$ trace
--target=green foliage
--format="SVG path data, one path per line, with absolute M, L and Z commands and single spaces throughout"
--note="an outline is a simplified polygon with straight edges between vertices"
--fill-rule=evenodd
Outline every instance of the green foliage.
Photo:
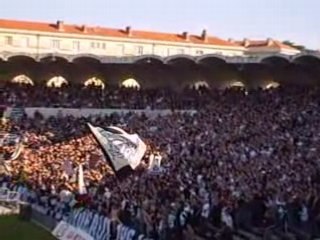
M 297 49 L 301 51 L 306 51 L 307 49 L 306 47 L 302 45 L 298 45 L 291 41 L 287 40 L 282 42 L 284 43 L 283 44 L 290 46 Z

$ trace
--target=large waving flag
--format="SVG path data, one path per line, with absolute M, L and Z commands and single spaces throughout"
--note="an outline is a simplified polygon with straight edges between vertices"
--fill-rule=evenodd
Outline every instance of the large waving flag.
M 88 125 L 94 137 L 100 146 L 104 153 L 108 162 L 118 177 L 124 177 L 128 175 L 132 171 L 136 169 L 140 163 L 146 151 L 146 145 L 140 138 L 137 134 L 128 134 L 123 130 L 117 127 L 109 127 L 105 129 L 98 127 L 93 126 L 88 123 Z

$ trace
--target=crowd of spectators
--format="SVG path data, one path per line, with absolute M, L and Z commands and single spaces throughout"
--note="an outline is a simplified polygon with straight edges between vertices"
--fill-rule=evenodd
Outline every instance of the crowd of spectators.
M 230 232 L 240 229 L 254 231 L 272 226 L 280 228 L 284 227 L 298 235 L 305 233 L 312 235 L 320 234 L 320 101 L 318 89 L 289 88 L 264 91 L 259 90 L 246 94 L 236 91 L 229 91 L 219 94 L 206 93 L 205 103 L 196 114 L 178 113 L 152 118 L 135 114 L 103 116 L 95 118 L 53 117 L 45 119 L 39 113 L 32 117 L 25 117 L 11 125 L 11 131 L 23 134 L 25 141 L 25 147 L 21 157 L 11 163 L 11 176 L 2 174 L 0 183 L 30 190 L 26 198 L 32 203 L 36 203 L 57 219 L 67 216 L 71 209 L 83 205 L 136 229 L 155 239 L 223 239 L 227 240 Z M 101 127 L 115 125 L 139 134 L 149 146 L 146 157 L 138 170 L 132 175 L 120 182 L 103 159 L 98 147 L 86 128 L 86 121 Z M 25 106 L 33 104 L 48 106 L 59 99 L 58 95 L 41 93 L 25 94 L 30 90 L 18 90 L 13 93 L 20 100 L 14 100 Z M 148 155 L 153 149 L 159 150 L 163 157 L 162 172 L 154 175 L 147 170 Z M 84 164 L 85 183 L 88 191 L 87 196 L 80 196 L 77 192 L 76 170 L 80 163 Z M 94 165 L 90 164 L 93 156 L 98 156 L 99 160 Z
M 43 85 L 35 85 L 35 86 L 24 84 L 19 85 L 15 83 L 9 83 L 4 86 L 0 95 L 1 99 L 3 99 L 3 104 L 10 106 L 39 107 L 57 107 L 80 108 L 116 108 L 139 109 L 174 109 L 187 107 L 188 109 L 197 108 L 202 105 L 201 98 L 201 94 L 197 91 L 188 90 L 178 93 L 169 89 L 158 90 L 150 89 L 143 89 L 119 87 L 106 87 L 104 90 L 99 87 L 76 85 L 64 85 L 60 88 L 50 87 Z

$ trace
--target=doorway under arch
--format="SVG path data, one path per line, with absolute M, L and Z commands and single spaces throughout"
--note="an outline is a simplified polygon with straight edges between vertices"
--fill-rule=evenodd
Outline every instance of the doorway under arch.
M 193 83 L 189 86 L 192 88 L 196 90 L 203 89 L 205 88 L 208 89 L 210 88 L 209 84 L 205 81 L 198 81 Z
M 32 85 L 33 87 L 34 83 L 31 78 L 26 75 L 22 74 L 20 75 L 18 75 L 12 78 L 11 81 L 12 83 L 16 83 L 21 84 Z
M 228 88 L 238 88 L 242 89 L 246 88 L 245 84 L 243 82 L 239 81 L 234 81 L 228 84 Z
M 140 89 L 141 87 L 139 83 L 134 79 L 132 78 L 130 78 L 125 80 L 121 83 L 121 87 L 127 88 Z
M 265 89 L 267 89 L 265 90 L 277 88 L 281 85 L 279 83 L 275 82 L 271 82 L 267 84 L 266 84 L 264 88 Z
M 51 78 L 47 81 L 46 86 L 49 87 L 59 88 L 63 86 L 63 85 L 67 85 L 68 84 L 67 80 L 64 77 L 60 76 L 55 76 Z
M 88 79 L 84 82 L 84 86 L 86 87 L 90 87 L 90 86 L 94 87 L 98 87 L 102 89 L 105 89 L 105 84 L 100 78 L 94 77 L 92 77 Z

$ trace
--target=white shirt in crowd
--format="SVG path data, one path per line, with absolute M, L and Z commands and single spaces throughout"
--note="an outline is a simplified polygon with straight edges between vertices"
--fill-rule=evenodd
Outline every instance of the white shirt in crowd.
M 300 220 L 303 222 L 307 222 L 308 220 L 308 211 L 307 207 L 303 205 L 302 209 L 300 213 Z
M 156 166 L 158 167 L 162 166 L 161 165 L 162 156 L 158 153 L 159 154 L 156 154 L 155 158 L 154 158 Z
M 153 153 L 151 153 L 149 157 L 149 164 L 148 168 L 151 169 L 153 167 L 154 163 L 154 159 L 155 157 Z
M 202 208 L 201 215 L 203 218 L 209 218 L 210 212 L 210 205 L 209 203 L 205 203 Z
M 61 201 L 64 202 L 70 202 L 73 197 L 73 195 L 69 190 L 65 189 L 61 191 L 59 196 L 60 196 Z
M 222 211 L 221 217 L 221 221 L 227 225 L 228 227 L 233 228 L 233 220 L 231 216 L 226 210 L 226 208 L 223 208 Z
M 111 193 L 109 189 L 107 188 L 105 188 L 104 198 L 105 197 L 108 201 L 111 197 Z

